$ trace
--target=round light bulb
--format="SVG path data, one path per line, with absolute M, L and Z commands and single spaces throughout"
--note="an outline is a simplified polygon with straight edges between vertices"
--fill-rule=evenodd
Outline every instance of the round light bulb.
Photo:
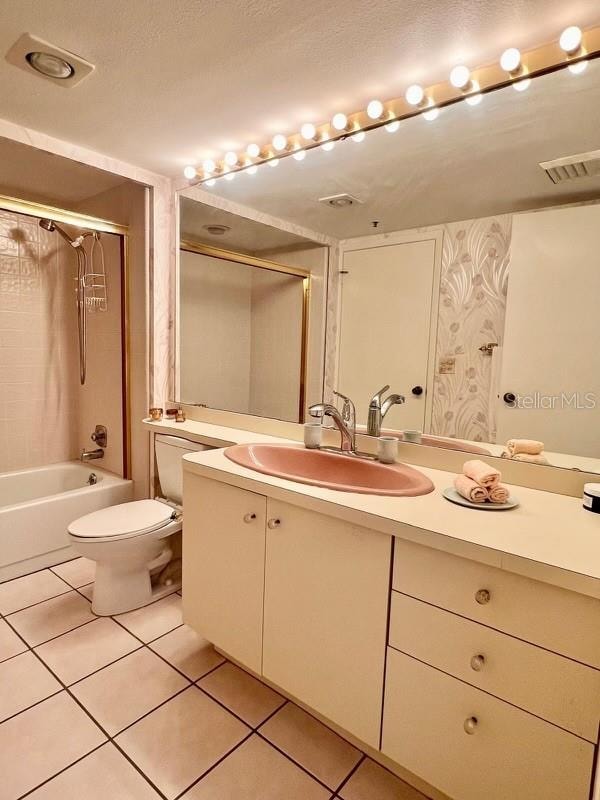
M 503 70 L 509 73 L 517 72 L 521 65 L 521 52 L 516 48 L 509 48 L 503 52 L 500 61 L 500 65 Z
M 197 171 L 195 167 L 190 165 L 189 165 L 184 168 L 183 173 L 185 178 L 189 180 L 193 180 L 196 176 L 197 175 Z
M 306 141 L 314 140 L 316 135 L 316 130 L 315 126 L 311 123 L 304 123 L 301 128 L 301 135 Z
M 423 101 L 425 94 L 423 88 L 419 85 L 415 84 L 408 87 L 405 94 L 405 99 L 410 105 L 417 106 Z
M 436 107 L 432 107 L 423 113 L 424 119 L 428 121 L 435 121 L 439 116 L 440 110 Z
M 519 92 L 525 91 L 529 88 L 531 84 L 531 78 L 525 78 L 527 79 L 519 80 L 512 84 L 514 89 Z
M 224 176 L 225 180 L 230 181 L 232 181 L 235 177 L 235 172 L 227 172 Z
M 215 162 L 211 159 L 207 159 L 202 163 L 203 172 L 207 174 L 213 174 L 216 170 L 216 166 Z
M 272 140 L 272 144 L 274 149 L 279 152 L 285 150 L 287 147 L 287 138 L 282 134 L 276 134 Z
M 465 65 L 460 65 L 453 68 L 450 74 L 450 82 L 455 88 L 464 89 L 469 85 L 471 78 L 470 70 Z
M 559 44 L 562 50 L 569 54 L 573 54 L 580 48 L 582 40 L 582 32 L 580 28 L 576 26 L 570 26 L 563 31 L 559 40 Z
M 276 167 L 279 163 L 279 159 L 277 158 L 273 158 L 266 163 L 268 163 L 270 167 Z
M 365 138 L 365 131 L 361 130 L 351 136 L 350 138 L 354 141 L 358 143 L 362 142 Z
M 324 133 L 322 140 L 321 139 L 322 145 L 322 149 L 326 151 L 330 151 L 334 149 L 335 145 L 335 141 L 330 140 L 328 135 Z
M 254 175 L 256 174 L 258 169 L 257 165 L 253 165 L 249 167 L 248 167 L 246 171 L 248 175 Z
M 577 75 L 582 74 L 587 68 L 588 64 L 588 60 L 584 60 L 568 65 L 568 69 L 572 74 Z
M 216 181 L 214 178 L 209 178 L 211 179 L 206 180 L 203 185 L 207 187 L 212 187 L 215 185 Z
M 298 149 L 297 151 L 293 153 L 293 158 L 297 161 L 303 161 L 306 156 L 306 151 L 301 149 Z
M 238 158 L 237 154 L 233 151 L 229 151 L 225 153 L 224 159 L 225 163 L 230 167 L 236 166 L 238 163 Z
M 257 144 L 252 143 L 247 146 L 246 150 L 246 154 L 252 158 L 257 158 L 260 154 L 260 148 Z
M 466 98 L 466 103 L 471 106 L 476 106 L 480 104 L 483 98 L 483 96 L 479 93 L 474 94 L 470 95 Z
M 394 133 L 398 131 L 400 127 L 400 121 L 398 120 L 394 120 L 385 125 L 385 129 L 390 133 Z
M 376 99 L 370 101 L 367 107 L 367 114 L 370 119 L 377 120 L 381 118 L 383 114 L 384 108 L 382 102 Z
M 339 131 L 345 130 L 347 126 L 348 122 L 346 115 L 340 112 L 334 115 L 332 119 L 332 124 L 333 128 Z

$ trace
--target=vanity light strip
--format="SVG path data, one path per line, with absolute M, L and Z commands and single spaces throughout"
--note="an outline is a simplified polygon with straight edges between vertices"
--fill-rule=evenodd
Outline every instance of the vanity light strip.
M 483 95 L 511 85 L 527 89 L 530 79 L 567 68 L 576 73 L 584 70 L 587 61 L 600 57 L 600 26 L 582 32 L 575 25 L 563 31 L 558 41 L 521 53 L 514 47 L 504 51 L 499 62 L 471 70 L 463 64 L 453 68 L 449 79 L 424 88 L 417 85 L 408 87 L 405 96 L 384 102 L 372 100 L 366 109 L 347 115 L 337 112 L 331 121 L 317 126 L 307 123 L 302 126 L 301 132 L 287 136 L 278 133 L 269 144 L 261 147 L 252 143 L 244 153 L 227 152 L 223 160 L 216 163 L 208 158 L 199 169 L 193 165 L 185 166 L 184 175 L 191 185 L 201 184 L 212 186 L 217 178 L 233 179 L 238 172 L 256 173 L 258 166 L 265 164 L 276 166 L 280 159 L 291 156 L 301 161 L 307 151 L 318 148 L 329 149 L 337 142 L 347 139 L 361 142 L 367 132 L 388 125 L 390 131 L 397 130 L 403 120 L 422 115 L 434 120 L 438 110 L 463 101 L 476 106 Z

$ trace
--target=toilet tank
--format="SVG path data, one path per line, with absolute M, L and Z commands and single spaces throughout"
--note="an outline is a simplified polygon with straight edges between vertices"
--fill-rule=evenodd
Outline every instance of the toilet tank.
M 183 498 L 183 474 L 182 457 L 187 453 L 196 452 L 214 449 L 212 447 L 176 436 L 157 434 L 155 438 L 155 455 L 162 496 L 169 501 L 181 506 Z

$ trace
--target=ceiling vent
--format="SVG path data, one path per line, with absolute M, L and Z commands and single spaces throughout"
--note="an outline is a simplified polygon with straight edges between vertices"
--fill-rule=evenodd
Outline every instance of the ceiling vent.
M 230 227 L 225 225 L 219 224 L 208 224 L 203 226 L 204 230 L 205 230 L 210 234 L 214 236 L 221 236 L 227 234 L 231 229 Z
M 352 195 L 345 193 L 319 198 L 318 202 L 329 206 L 333 208 L 341 209 L 356 205 L 362 204 L 362 201 Z
M 50 81 L 66 88 L 72 87 L 79 83 L 95 69 L 94 65 L 79 56 L 25 32 L 15 43 L 6 54 L 6 61 L 32 74 Z
M 546 162 L 542 162 L 538 165 L 543 169 L 554 184 L 585 177 L 600 176 L 600 150 L 588 152 Z

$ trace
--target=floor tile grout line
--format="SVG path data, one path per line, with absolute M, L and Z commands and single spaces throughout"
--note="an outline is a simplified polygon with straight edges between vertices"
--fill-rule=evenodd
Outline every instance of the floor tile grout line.
M 65 683 L 66 688 L 70 688 L 76 686 L 87 679 L 93 676 L 133 654 L 138 652 L 143 649 L 143 646 L 138 646 L 133 649 L 98 668 L 69 683 Z M 43 659 L 43 656 L 39 656 Z
M 8 584 L 19 579 L 40 573 L 46 571 L 53 571 L 53 567 L 56 567 L 70 562 L 71 561 L 77 560 L 78 557 L 74 557 L 74 558 L 48 566 L 42 567 L 38 569 L 28 572 L 23 575 L 18 575 L 14 577 L 1 582 L 0 585 Z
M 111 739 L 115 739 L 161 708 L 165 705 L 179 696 L 192 687 L 192 682 L 188 685 L 183 687 L 155 706 L 143 713 L 137 718 L 115 733 L 110 735 Z
M 74 591 L 72 587 L 65 583 L 65 591 L 59 592 L 43 599 L 22 607 L 1 615 L 4 619 L 8 617 L 26 610 L 33 608 L 46 602 L 61 597 L 70 592 Z
M 159 789 L 119 745 L 114 739 L 70 690 L 53 670 L 45 665 L 43 661 L 37 653 L 31 647 L 30 650 L 38 659 L 51 673 L 54 676 L 68 696 L 72 699 L 98 728 L 108 741 L 112 742 L 119 751 L 156 791 L 163 800 L 167 800 L 166 796 Z M 94 748 L 82 757 L 84 757 L 99 748 Z M 76 761 L 71 763 L 61 771 L 73 765 Z M 57 773 L 47 780 L 56 777 Z
M 254 731 L 250 730 L 250 732 L 233 747 L 222 756 L 203 773 L 179 793 L 175 797 L 173 800 L 179 800 L 195 786 L 201 782 L 205 777 L 230 756 L 254 735 Z
M 0 720 L 0 726 L 7 722 L 8 722 L 23 713 L 33 708 L 47 700 L 59 694 L 64 690 L 62 686 L 59 688 L 53 691 L 48 695 L 36 701 L 5 718 Z
M 289 754 L 276 745 L 257 729 L 255 732 L 258 737 L 294 764 L 329 792 L 335 794 L 335 791 L 321 779 L 313 773 L 306 767 L 296 760 Z
M 72 632 L 81 628 L 97 620 L 99 617 L 93 617 L 93 618 L 77 625 L 57 635 L 31 645 L 27 644 L 32 650 L 48 643 L 54 641 L 62 636 Z M 17 633 L 16 628 L 12 629 Z M 8 619 L 4 620 L 8 622 Z
M 361 752 L 361 757 L 347 775 L 337 787 L 338 788 L 334 791 L 334 795 L 337 796 L 341 790 L 345 787 L 354 774 L 356 773 L 367 757 L 365 753 L 361 751 L 358 752 Z
M 26 792 L 18 797 L 17 800 L 23 800 L 37 790 L 51 781 L 55 778 L 95 752 L 108 744 L 108 742 L 104 741 L 87 753 L 81 756 L 71 763 L 64 767 L 56 773 L 52 775 Z
M 9 661 L 13 659 L 18 657 L 19 655 L 23 655 L 27 650 L 32 649 L 27 646 L 26 649 L 5 658 L 1 659 L 0 660 L 0 665 L 4 664 Z M 11 627 L 11 632 L 14 632 L 12 628 Z

